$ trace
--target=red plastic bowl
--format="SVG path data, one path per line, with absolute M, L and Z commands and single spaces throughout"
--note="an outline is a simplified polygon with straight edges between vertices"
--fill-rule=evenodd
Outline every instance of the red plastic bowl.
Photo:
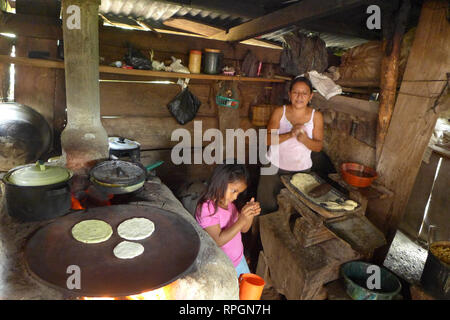
M 369 167 L 356 163 L 343 163 L 341 166 L 341 174 L 345 182 L 353 186 L 357 187 L 361 187 L 361 188 L 370 186 L 372 183 L 378 176 L 375 170 Z

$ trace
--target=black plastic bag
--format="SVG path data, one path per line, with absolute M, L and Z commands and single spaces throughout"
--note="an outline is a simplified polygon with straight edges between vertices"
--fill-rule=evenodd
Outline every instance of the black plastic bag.
M 195 116 L 201 104 L 200 100 L 187 89 L 189 88 L 185 88 L 168 104 L 168 108 L 170 112 L 180 124 L 184 125 L 186 123 L 192 120 Z
M 126 64 L 131 66 L 135 69 L 146 70 L 152 70 L 152 62 L 147 58 L 138 50 L 134 48 L 131 46 L 129 46 L 128 51 L 125 55 L 124 58 Z

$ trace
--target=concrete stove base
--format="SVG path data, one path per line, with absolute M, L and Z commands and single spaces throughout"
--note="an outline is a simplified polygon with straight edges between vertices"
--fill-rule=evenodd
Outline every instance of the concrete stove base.
M 176 198 L 168 187 L 161 183 L 158 178 L 153 178 L 147 182 L 140 196 L 145 201 L 138 201 L 142 205 L 155 206 L 178 214 L 192 224 L 199 235 L 201 242 L 199 254 L 194 265 L 186 276 L 179 279 L 170 286 L 170 299 L 191 299 L 196 300 L 219 299 L 235 300 L 239 298 L 239 287 L 235 270 L 230 260 L 203 229 L 199 226 L 195 220 Z M 52 221 L 46 221 L 35 223 L 21 223 L 11 218 L 7 213 L 4 199 L 0 194 L 0 299 L 8 299 L 13 300 L 22 299 L 27 300 L 36 299 L 55 299 L 60 300 L 69 298 L 59 291 L 45 285 L 31 277 L 26 270 L 22 252 L 27 238 L 36 230 Z

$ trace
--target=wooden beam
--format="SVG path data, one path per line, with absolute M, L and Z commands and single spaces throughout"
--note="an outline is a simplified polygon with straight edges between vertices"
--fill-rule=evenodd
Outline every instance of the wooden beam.
M 398 96 L 381 155 L 376 167 L 379 177 L 378 181 L 383 185 L 394 192 L 395 198 L 391 208 L 387 210 L 381 205 L 372 205 L 370 215 L 376 216 L 378 223 L 377 227 L 384 231 L 387 237 L 388 245 L 378 252 L 378 261 L 384 260 L 402 217 L 422 161 L 423 155 L 427 147 L 440 111 L 435 102 L 448 86 L 447 73 L 450 67 L 450 25 L 447 19 L 447 15 L 449 4 L 446 0 L 428 0 L 423 3 L 421 14 Z
M 300 22 L 306 22 L 323 17 L 338 13 L 343 11 L 370 3 L 372 1 L 360 0 L 324 0 L 320 1 L 312 0 L 302 0 L 300 2 L 258 18 L 252 20 L 232 28 L 227 32 L 222 32 L 214 36 L 214 39 L 233 42 L 240 41 L 255 37 L 260 35 L 269 33 Z
M 395 103 L 399 70 L 400 53 L 403 36 L 405 31 L 411 5 L 409 0 L 404 0 L 396 16 L 393 20 L 385 17 L 383 21 L 385 26 L 388 23 L 393 24 L 393 34 L 387 33 L 383 42 L 383 49 L 384 54 L 381 65 L 380 94 L 379 114 L 378 119 L 376 145 L 376 159 L 379 160 L 382 149 L 392 115 Z M 382 30 L 388 30 L 392 28 L 385 28 Z
M 173 18 L 167 20 L 163 22 L 164 25 L 186 31 L 195 33 L 213 39 L 215 35 L 225 30 L 219 28 L 187 19 L 181 18 Z M 251 39 L 241 41 L 241 43 L 245 44 L 258 46 L 282 50 L 282 46 L 273 44 L 263 40 Z
M 183 18 L 171 18 L 163 22 L 164 25 L 174 28 L 199 34 L 208 37 L 213 36 L 225 30 L 219 28 L 202 23 Z

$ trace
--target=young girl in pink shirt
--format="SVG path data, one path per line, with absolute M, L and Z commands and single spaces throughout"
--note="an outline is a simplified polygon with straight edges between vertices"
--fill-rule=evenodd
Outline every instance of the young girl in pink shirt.
M 206 191 L 203 196 L 199 199 L 195 216 L 200 225 L 213 239 L 217 244 L 228 256 L 236 269 L 238 276 L 243 273 L 250 273 L 244 254 L 242 239 L 240 234 L 247 232 L 250 228 L 254 217 L 259 214 L 261 210 L 258 202 L 255 202 L 253 198 L 239 212 L 234 203 L 239 194 L 243 192 L 247 187 L 249 179 L 249 174 L 244 165 L 236 164 L 223 164 L 216 167 L 211 177 Z

